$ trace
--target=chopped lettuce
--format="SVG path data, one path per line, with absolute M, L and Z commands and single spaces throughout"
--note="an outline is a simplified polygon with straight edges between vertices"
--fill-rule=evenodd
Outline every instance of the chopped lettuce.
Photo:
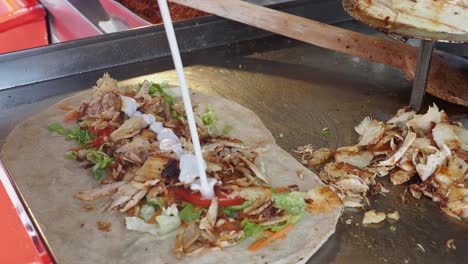
M 234 217 L 234 212 L 237 211 L 241 210 L 250 206 L 253 202 L 254 201 L 244 201 L 243 205 L 231 206 L 221 208 L 221 212 L 222 210 L 226 216 L 230 217 Z
M 158 234 L 158 228 L 156 224 L 150 224 L 146 223 L 143 219 L 136 217 L 125 217 L 126 227 L 129 231 L 130 230 L 141 232 L 146 232 L 157 236 Z
M 141 217 L 146 221 L 148 221 L 154 214 L 159 208 L 164 208 L 164 199 L 161 197 L 157 197 L 155 198 L 147 199 L 145 203 L 143 203 L 141 208 L 140 211 L 140 217 Z
M 68 133 L 68 129 L 64 128 L 61 124 L 54 122 L 56 123 L 52 123 L 47 126 L 47 129 L 52 132 L 56 132 L 57 134 L 64 135 L 64 136 Z
M 328 137 L 330 134 L 329 130 L 328 128 L 324 128 L 320 131 L 320 135 L 324 137 Z
M 242 239 L 244 239 L 251 236 L 257 239 L 265 235 L 264 231 L 269 230 L 276 232 L 282 229 L 288 225 L 294 223 L 295 223 L 300 220 L 303 215 L 303 213 L 298 214 L 293 216 L 290 216 L 287 220 L 282 223 L 281 223 L 274 225 L 262 226 L 250 221 L 246 218 L 241 223 L 242 228 L 243 226 L 244 235 Z
M 177 114 L 174 109 L 174 100 L 173 96 L 165 92 L 163 89 L 168 87 L 170 86 L 166 83 L 159 84 L 155 83 L 151 83 L 151 84 L 148 90 L 149 95 L 154 96 L 159 96 L 161 95 L 166 103 L 168 104 L 170 109 L 171 115 L 174 118 L 186 118 L 185 115 L 177 115 Z
M 217 118 L 213 108 L 211 104 L 209 104 L 205 112 L 200 117 L 205 127 L 211 135 L 214 135 L 218 133 L 216 126 L 217 120 Z
M 160 84 L 154 83 L 152 83 L 149 88 L 148 91 L 149 95 L 154 96 L 159 96 L 159 95 L 163 96 L 163 97 L 165 101 L 170 107 L 172 109 L 174 102 L 173 96 L 170 95 L 164 91 Z
M 141 89 L 143 84 L 142 83 L 138 83 L 136 89 L 137 94 L 139 92 L 140 92 Z
M 201 115 L 201 119 L 202 119 L 204 125 L 209 128 L 215 126 L 217 120 L 216 115 L 213 108 L 211 104 L 207 106 L 206 112 Z
M 231 131 L 233 127 L 229 125 L 225 125 L 227 126 L 224 126 L 222 131 L 222 135 L 226 135 Z
M 145 223 L 146 222 L 154 215 L 156 211 L 154 207 L 150 205 L 146 204 L 144 204 L 141 206 L 140 213 L 140 217 L 144 219 Z
M 179 213 L 179 217 L 182 221 L 187 222 L 194 221 L 199 219 L 204 210 L 200 208 L 196 208 L 193 204 L 189 203 L 183 202 L 183 208 Z
M 175 204 L 172 204 L 172 206 L 163 209 L 163 211 L 161 215 L 156 217 L 156 221 L 158 222 L 159 226 L 158 234 L 163 235 L 168 233 L 174 230 L 178 227 L 179 227 L 181 223 L 180 219 L 178 215 L 178 210 Z
M 159 208 L 163 208 L 164 206 L 164 199 L 161 197 L 154 197 L 156 198 L 147 199 L 144 205 L 148 205 L 153 206 L 156 211 Z
M 156 96 L 159 95 L 158 87 L 159 89 L 160 87 L 160 85 L 155 83 L 152 83 L 149 88 L 148 90 L 148 94 L 152 96 Z
M 241 222 L 241 223 L 244 233 L 244 237 L 242 238 L 246 238 L 251 236 L 255 238 L 259 238 L 263 236 L 264 235 L 264 231 L 268 229 L 268 227 L 266 226 L 261 226 L 255 223 L 250 221 L 246 218 Z
M 178 212 L 177 208 L 174 203 L 171 207 L 164 208 L 161 215 L 156 217 L 157 224 L 149 224 L 145 222 L 148 221 L 138 217 L 126 217 L 126 229 L 130 230 L 142 232 L 146 232 L 156 236 L 162 236 L 174 230 L 180 226 L 181 222 L 178 216 Z
M 303 215 L 303 213 L 301 213 L 290 217 L 286 222 L 278 224 L 273 226 L 269 226 L 269 229 L 275 232 L 276 232 L 282 229 L 288 225 L 294 223 L 295 223 L 301 219 Z
M 74 140 L 83 146 L 87 144 L 87 143 L 95 138 L 95 137 L 92 133 L 87 130 L 83 130 L 79 128 L 76 128 L 68 129 L 62 126 L 61 124 L 57 123 L 52 123 L 47 126 L 48 130 L 64 136 L 68 140 Z
M 91 170 L 96 180 L 100 180 L 101 179 L 106 175 L 107 171 L 106 169 L 108 165 L 110 165 L 114 160 L 114 159 L 110 157 L 105 153 L 101 151 L 91 150 L 87 150 L 86 156 L 87 160 L 91 161 L 94 165 Z
M 297 215 L 303 212 L 306 206 L 304 199 L 308 193 L 304 192 L 290 192 L 288 193 L 275 193 L 273 194 L 274 202 L 275 206 L 277 206 L 285 210 L 288 214 L 293 215 Z
M 76 160 L 78 156 L 78 152 L 76 151 L 67 151 L 65 154 L 65 155 L 67 158 Z

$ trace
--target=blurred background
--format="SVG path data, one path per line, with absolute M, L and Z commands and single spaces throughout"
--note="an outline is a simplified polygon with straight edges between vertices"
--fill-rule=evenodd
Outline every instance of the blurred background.
M 162 23 L 157 0 L 70 0 L 2 0 L 0 4 L 0 53 L 4 53 L 83 38 L 122 31 L 135 28 Z M 175 4 L 169 3 L 172 17 L 175 22 L 209 15 L 202 12 Z M 264 5 L 286 2 L 289 0 L 250 0 L 249 2 Z

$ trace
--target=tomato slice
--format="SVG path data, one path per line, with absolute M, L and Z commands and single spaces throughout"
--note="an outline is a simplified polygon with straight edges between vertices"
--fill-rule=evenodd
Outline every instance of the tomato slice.
M 91 146 L 98 147 L 99 147 L 104 144 L 104 137 L 106 136 L 99 136 L 97 137 L 91 142 Z
M 195 192 L 187 190 L 183 188 L 168 188 L 169 191 L 182 200 L 201 207 L 209 207 L 211 203 L 211 199 L 203 198 L 200 192 Z M 218 198 L 218 206 L 223 207 L 241 205 L 243 204 L 245 200 L 239 197 L 229 197 L 223 194 L 216 193 L 216 197 Z
M 112 126 L 107 126 L 106 128 L 102 129 L 96 129 L 95 127 L 91 127 L 90 126 L 89 131 L 97 137 L 92 141 L 91 145 L 97 147 L 99 147 L 105 143 L 104 138 L 112 133 L 114 129 Z
M 112 126 L 108 126 L 102 129 L 97 129 L 94 127 L 90 127 L 89 130 L 91 133 L 97 136 L 107 136 L 111 134 L 113 132 L 114 128 Z

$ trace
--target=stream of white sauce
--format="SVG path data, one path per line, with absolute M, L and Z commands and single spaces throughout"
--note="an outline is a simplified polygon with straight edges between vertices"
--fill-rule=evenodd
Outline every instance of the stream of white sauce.
M 143 114 L 136 109 L 138 109 L 138 105 L 135 99 L 121 95 L 122 111 L 129 117 L 142 115 L 151 130 L 157 134 L 157 139 L 160 143 L 160 149 L 173 151 L 180 159 L 179 168 L 180 168 L 179 181 L 186 184 L 190 184 L 191 191 L 192 190 L 202 191 L 202 186 L 199 176 L 196 156 L 194 154 L 184 153 L 184 151 L 178 137 L 175 134 L 172 129 L 163 127 L 162 122 L 156 122 L 155 117 L 150 114 Z M 217 181 L 216 179 L 207 177 L 207 180 L 210 190 L 214 192 L 214 186 Z M 206 164 L 204 161 L 204 170 L 206 170 Z

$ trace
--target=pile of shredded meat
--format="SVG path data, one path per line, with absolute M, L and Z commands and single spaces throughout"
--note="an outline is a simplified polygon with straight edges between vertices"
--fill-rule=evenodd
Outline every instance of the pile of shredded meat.
M 406 183 L 415 177 L 418 177 L 408 188 L 409 192 L 418 200 L 424 195 L 439 203 L 443 211 L 449 215 L 463 221 L 468 221 L 468 130 L 461 123 L 451 122 L 444 111 L 434 105 L 428 109 L 427 113 L 419 115 L 408 108 L 398 110 L 395 116 L 385 122 L 378 121 L 367 117 L 354 129 L 359 135 L 359 141 L 356 145 L 341 147 L 335 150 L 328 148 L 323 148 L 316 150 L 310 145 L 300 147 L 294 152 L 302 157 L 302 163 L 320 172 L 320 178 L 332 188 L 340 197 L 346 207 L 362 207 L 365 202 L 367 193 L 388 192 L 383 186 L 375 181 L 376 176 L 382 177 L 386 175 L 395 186 Z

